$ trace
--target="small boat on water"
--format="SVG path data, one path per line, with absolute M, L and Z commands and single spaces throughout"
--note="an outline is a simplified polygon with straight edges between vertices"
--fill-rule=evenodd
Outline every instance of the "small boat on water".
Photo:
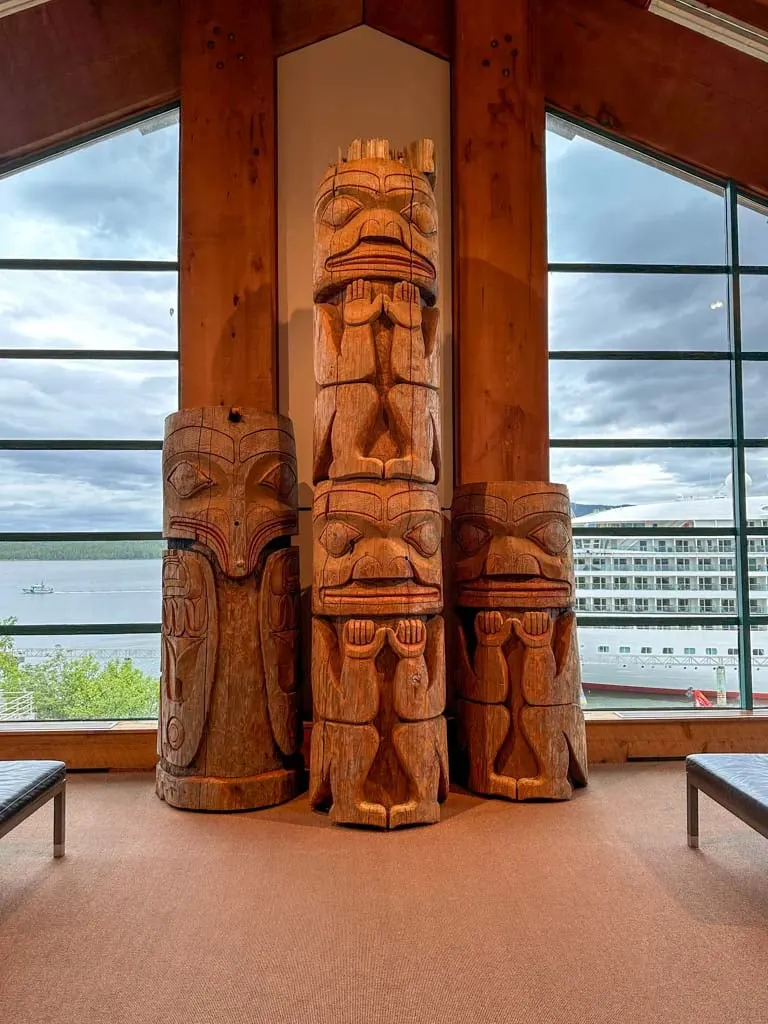
M 54 591 L 53 587 L 47 585 L 42 581 L 38 584 L 34 584 L 28 588 L 22 588 L 22 592 L 28 594 L 52 594 Z

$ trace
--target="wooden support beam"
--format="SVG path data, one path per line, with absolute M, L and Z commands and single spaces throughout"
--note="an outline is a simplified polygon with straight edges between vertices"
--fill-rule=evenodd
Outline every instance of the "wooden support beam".
M 364 7 L 365 23 L 375 29 L 444 59 L 451 59 L 453 49 L 452 0 L 381 0 L 366 0 Z
M 0 19 L 0 169 L 25 156 L 61 144 L 177 98 L 179 75 L 178 17 L 179 0 L 133 0 L 129 5 L 121 0 L 58 0 Z
M 276 131 L 275 127 L 276 85 L 269 5 L 248 0 L 184 0 L 182 20 L 181 114 L 180 363 L 181 408 L 211 405 L 248 406 L 264 411 L 276 410 Z
M 539 41 L 533 10 L 538 0 L 455 0 L 454 119 L 454 261 L 456 308 L 457 396 L 457 483 L 548 479 L 548 388 L 546 211 L 543 150 L 545 117 L 544 97 L 538 71 Z
M 764 122 L 768 92 L 768 64 L 748 56 L 629 4 L 606 0 L 551 0 L 539 5 L 545 98 L 552 106 L 579 119 L 607 129 L 628 140 L 677 159 L 714 176 L 732 178 L 748 189 L 768 196 L 768 168 L 758 126 Z
M 272 0 L 273 16 L 273 36 L 275 55 L 280 56 L 315 43 L 361 25 L 364 20 L 364 0 Z

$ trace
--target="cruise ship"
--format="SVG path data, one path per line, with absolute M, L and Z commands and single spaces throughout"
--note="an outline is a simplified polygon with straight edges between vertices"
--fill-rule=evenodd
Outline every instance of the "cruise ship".
M 735 626 L 664 627 L 664 617 L 692 615 L 736 616 L 736 540 L 732 537 L 665 537 L 575 536 L 574 541 L 577 611 L 584 614 L 658 617 L 659 625 L 592 627 L 583 622 L 579 629 L 583 685 L 590 707 L 630 705 L 736 706 L 739 699 L 738 662 L 738 634 Z M 608 528 L 733 528 L 731 497 L 717 496 L 618 507 L 574 517 L 573 527 Z M 750 613 L 768 615 L 768 537 L 749 538 Z M 768 630 L 752 628 L 752 655 L 753 694 L 756 703 L 768 702 Z M 747 496 L 748 526 L 768 527 L 768 494 Z

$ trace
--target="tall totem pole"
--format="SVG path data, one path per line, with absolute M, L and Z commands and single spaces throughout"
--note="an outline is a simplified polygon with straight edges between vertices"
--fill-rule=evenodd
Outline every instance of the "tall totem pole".
M 332 821 L 389 828 L 437 821 L 448 785 L 445 703 L 445 670 L 441 546 L 442 520 L 436 486 L 440 472 L 439 343 L 437 297 L 438 246 L 433 144 L 425 139 L 396 154 L 386 140 L 353 141 L 346 159 L 328 169 L 316 196 L 314 266 L 316 403 L 315 408 L 313 542 L 313 637 L 312 678 L 315 720 L 312 736 L 310 799 L 313 808 L 329 809 Z
M 163 454 L 164 536 L 170 540 L 163 562 L 163 614 L 157 794 L 174 806 L 191 809 L 238 810 L 268 806 L 291 798 L 300 790 L 303 778 L 296 668 L 299 590 L 298 549 L 290 546 L 290 536 L 297 532 L 297 482 L 293 430 L 289 419 L 272 413 L 216 406 L 185 410 L 167 417 Z

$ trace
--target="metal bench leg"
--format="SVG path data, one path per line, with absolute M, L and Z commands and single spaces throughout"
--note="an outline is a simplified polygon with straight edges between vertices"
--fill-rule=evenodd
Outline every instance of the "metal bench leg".
M 65 837 L 66 825 L 65 821 L 66 799 L 66 785 L 64 784 L 54 798 L 54 858 L 62 858 L 65 854 Z
M 699 842 L 698 789 L 688 779 L 687 784 L 687 840 L 689 848 L 699 848 Z

